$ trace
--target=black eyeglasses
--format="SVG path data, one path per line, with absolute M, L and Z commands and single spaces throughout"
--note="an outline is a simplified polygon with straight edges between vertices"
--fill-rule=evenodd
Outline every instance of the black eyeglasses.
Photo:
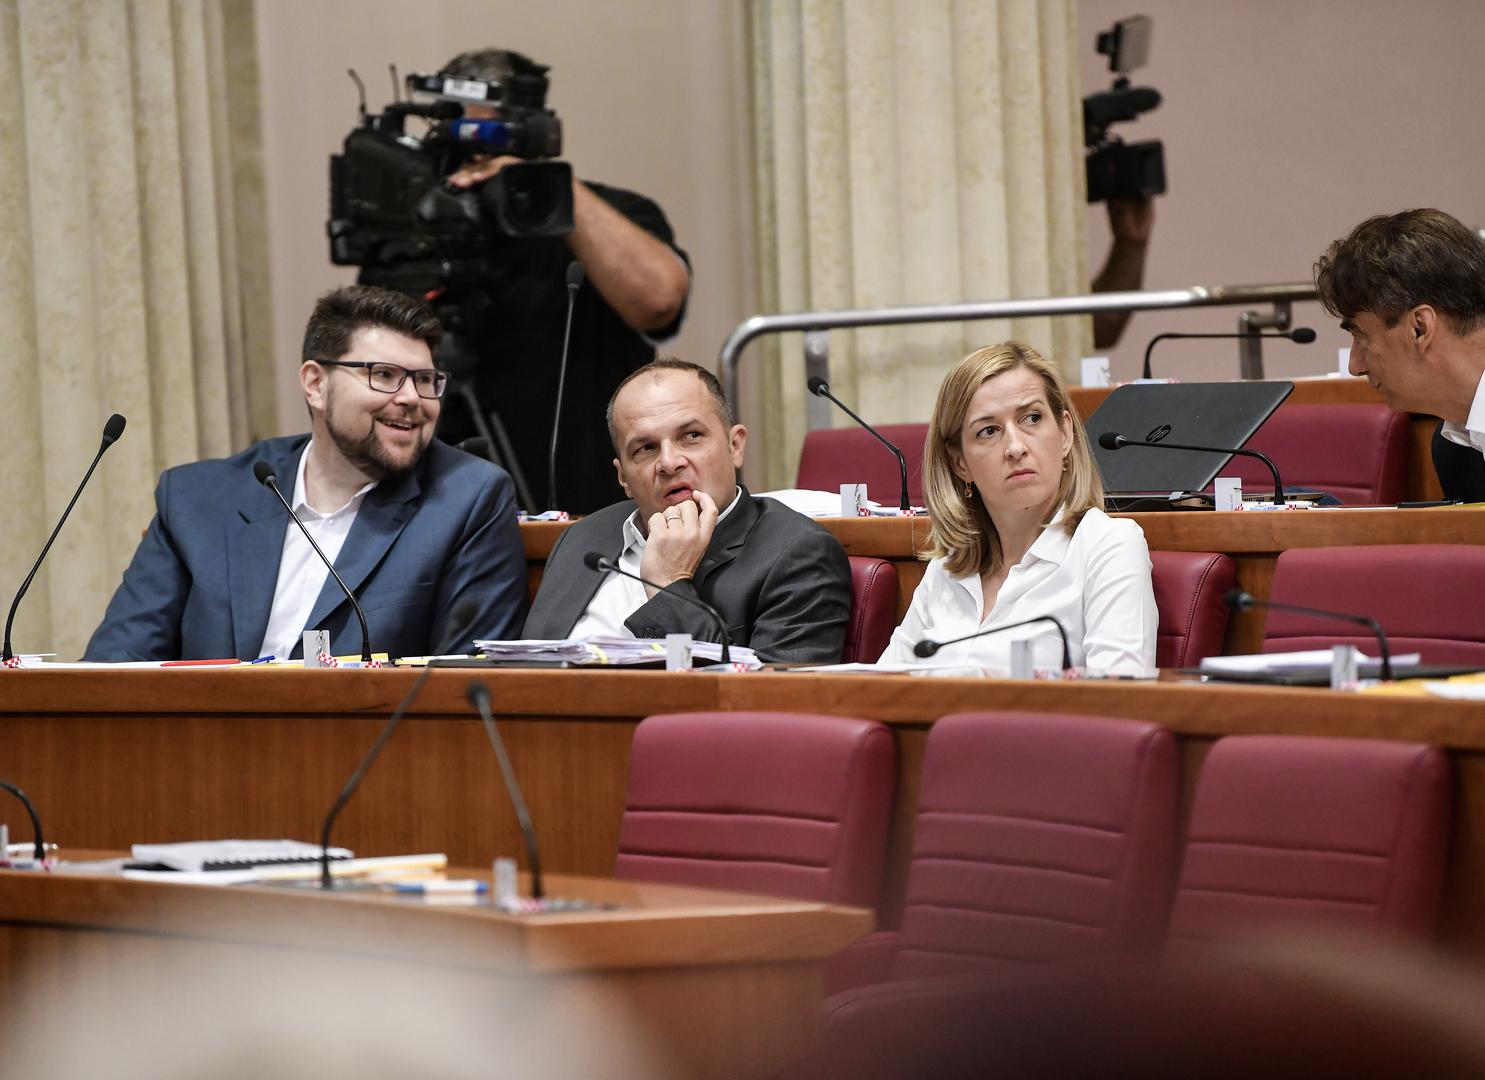
M 369 387 L 378 392 L 393 394 L 401 389 L 408 376 L 412 376 L 414 388 L 418 396 L 427 399 L 441 398 L 447 386 L 449 375 L 434 368 L 410 370 L 390 363 L 347 360 L 320 360 L 320 366 L 356 368 L 364 369 Z

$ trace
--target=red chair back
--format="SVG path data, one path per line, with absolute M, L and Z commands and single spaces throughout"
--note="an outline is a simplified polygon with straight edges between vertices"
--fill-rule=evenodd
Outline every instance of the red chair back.
M 1246 444 L 1246 448 L 1262 452 L 1273 460 L 1286 487 L 1300 487 L 1329 493 L 1348 505 L 1393 504 L 1406 497 L 1408 468 L 1411 452 L 1411 420 L 1406 413 L 1394 413 L 1383 404 L 1287 404 L 1280 406 Z M 1222 475 L 1242 478 L 1244 490 L 1272 490 L 1272 474 L 1260 461 L 1236 457 L 1223 468 Z
M 903 924 L 891 972 L 893 980 L 965 972 L 1017 971 L 1035 963 L 1130 951 L 1155 945 L 1168 908 L 1176 821 L 1177 755 L 1172 734 L 1153 724 L 1097 717 L 1027 713 L 990 713 L 947 716 L 934 725 L 927 740 Z
M 896 749 L 890 730 L 878 722 L 808 714 L 738 712 L 655 715 L 638 724 L 631 752 L 629 782 L 615 871 L 620 878 L 686 884 L 869 907 L 877 906 L 896 774 Z
M 1151 551 L 1154 592 L 1158 615 L 1158 629 L 1156 663 L 1159 668 L 1177 668 L 1197 666 L 1203 658 L 1222 654 L 1229 613 L 1222 597 L 1235 585 L 1235 568 L 1231 558 L 1223 554 L 1203 552 Z
M 1440 895 L 1447 843 L 1450 785 L 1447 758 L 1436 747 L 1380 740 L 1281 736 L 1238 736 L 1220 739 L 1209 753 L 1198 781 L 1170 931 L 1172 941 L 1210 940 L 1277 920 L 1313 920 L 1421 933 L 1432 930 Z
M 845 663 L 872 663 L 879 659 L 888 644 L 896 622 L 899 594 L 898 572 L 891 562 L 883 559 L 851 556 L 849 560 L 852 578 L 852 606 L 841 661 Z
M 1462 545 L 1379 545 L 1338 548 L 1291 549 L 1282 553 L 1277 561 L 1270 599 L 1295 605 L 1369 616 L 1379 621 L 1395 654 L 1418 652 L 1425 664 L 1485 664 L 1485 547 Z M 1334 644 L 1354 644 L 1373 656 L 1378 648 L 1374 637 L 1356 624 L 1270 610 L 1266 616 L 1263 652 L 1326 648 Z
M 800 489 L 836 491 L 842 483 L 866 483 L 870 499 L 888 506 L 897 506 L 900 496 L 901 476 L 896 457 L 866 431 L 854 425 L 848 428 L 824 429 L 808 432 L 802 445 L 797 482 Z M 923 506 L 921 467 L 927 424 L 878 424 L 878 431 L 903 452 L 908 472 L 909 499 L 914 506 Z

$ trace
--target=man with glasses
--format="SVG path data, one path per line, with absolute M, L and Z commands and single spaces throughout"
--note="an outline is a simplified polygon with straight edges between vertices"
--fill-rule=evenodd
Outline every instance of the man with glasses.
M 468 651 L 474 637 L 510 637 L 520 626 L 527 577 L 510 478 L 499 468 L 432 439 L 447 379 L 431 360 L 443 330 L 426 306 L 399 293 L 355 285 L 330 292 L 318 300 L 305 332 L 300 377 L 311 419 L 311 434 L 265 440 L 230 458 L 196 463 L 165 471 L 156 492 L 157 512 L 84 655 L 91 660 L 301 657 L 304 630 L 329 630 L 333 654 L 358 653 L 360 625 L 340 588 L 275 495 L 254 477 L 258 462 L 267 464 L 293 508 L 364 608 L 373 649 L 396 656 Z

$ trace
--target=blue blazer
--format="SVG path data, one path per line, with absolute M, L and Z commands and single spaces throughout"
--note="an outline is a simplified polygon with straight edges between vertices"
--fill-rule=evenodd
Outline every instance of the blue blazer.
M 496 466 L 434 440 L 412 473 L 380 483 L 364 498 L 335 566 L 361 604 L 369 624 L 372 649 L 395 656 L 467 652 L 474 637 L 508 638 L 521 629 L 528 574 L 509 475 Z M 253 659 L 262 643 L 274 596 L 286 528 L 295 528 L 277 497 L 254 478 L 253 463 L 264 459 L 289 490 L 308 435 L 265 440 L 232 457 L 198 462 L 165 471 L 156 490 L 157 512 L 86 650 L 85 659 L 117 661 L 233 657 Z M 360 654 L 360 625 L 336 581 L 328 574 L 305 628 L 330 630 L 335 654 Z M 451 626 L 454 609 L 466 597 L 473 599 L 469 617 Z

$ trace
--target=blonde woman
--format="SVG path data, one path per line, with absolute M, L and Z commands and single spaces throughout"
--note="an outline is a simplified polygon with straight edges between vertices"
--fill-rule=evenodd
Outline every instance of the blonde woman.
M 1154 671 L 1157 622 L 1148 549 L 1139 526 L 1104 514 L 1102 483 L 1082 425 L 1074 416 L 1059 371 L 1038 353 L 1021 343 L 1007 342 L 978 350 L 961 360 L 943 380 L 934 409 L 923 458 L 925 500 L 932 517 L 928 567 L 881 663 L 917 663 L 914 647 L 921 640 L 944 642 L 1040 616 L 1053 616 L 1064 626 L 1071 663 L 1095 674 L 1143 675 Z M 975 664 L 1000 673 L 1009 671 L 1011 642 L 1031 638 L 1036 667 L 1060 668 L 1063 644 L 1054 626 L 1044 623 L 942 647 L 932 662 Z

